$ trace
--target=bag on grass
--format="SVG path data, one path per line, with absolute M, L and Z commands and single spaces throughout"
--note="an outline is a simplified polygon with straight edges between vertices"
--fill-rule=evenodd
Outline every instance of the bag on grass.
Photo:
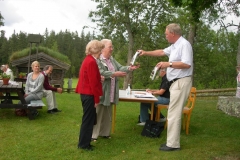
M 163 130 L 164 130 L 164 126 L 165 122 L 158 122 L 150 120 L 147 120 L 143 129 L 141 135 L 144 136 L 152 138 L 158 138 Z
M 15 115 L 20 116 L 27 116 L 27 113 L 25 109 L 15 109 Z

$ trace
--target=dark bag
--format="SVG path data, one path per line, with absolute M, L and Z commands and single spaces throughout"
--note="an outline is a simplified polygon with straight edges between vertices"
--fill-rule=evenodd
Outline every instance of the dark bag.
M 25 109 L 15 109 L 15 115 L 20 116 L 27 116 L 27 113 Z
M 158 122 L 150 120 L 147 120 L 143 129 L 141 135 L 144 136 L 152 138 L 157 138 L 159 137 L 161 133 L 164 129 L 165 122 Z

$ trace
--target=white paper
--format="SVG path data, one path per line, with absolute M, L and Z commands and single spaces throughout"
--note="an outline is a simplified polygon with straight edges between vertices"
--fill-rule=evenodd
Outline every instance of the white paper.
M 19 85 L 19 83 L 18 82 L 9 80 L 9 83 L 13 85 Z
M 134 65 L 135 61 L 140 53 L 140 52 L 137 51 L 134 56 L 133 56 L 131 61 L 130 64 L 133 65 Z
M 150 93 L 146 92 L 144 93 L 135 93 L 134 96 L 138 98 L 153 98 L 154 96 Z
M 153 81 L 154 80 L 156 75 L 158 71 L 158 67 L 154 67 L 154 68 L 151 73 L 150 77 Z

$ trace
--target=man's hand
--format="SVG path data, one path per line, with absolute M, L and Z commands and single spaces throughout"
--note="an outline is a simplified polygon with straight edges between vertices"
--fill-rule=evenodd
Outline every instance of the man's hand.
M 57 92 L 61 94 L 62 92 L 62 88 L 57 88 Z
M 146 88 L 146 92 L 147 92 L 152 94 L 153 92 L 153 90 L 147 89 Z
M 158 62 L 156 66 L 159 68 L 165 68 L 169 67 L 170 63 L 168 62 L 159 62 L 159 64 Z
M 145 51 L 143 50 L 138 50 L 138 52 L 140 52 L 139 56 L 143 56 L 145 53 Z

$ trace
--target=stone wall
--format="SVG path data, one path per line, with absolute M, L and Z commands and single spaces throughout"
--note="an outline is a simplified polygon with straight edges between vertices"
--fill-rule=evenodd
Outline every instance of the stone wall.
M 240 98 L 236 98 L 235 96 L 219 96 L 218 98 L 217 109 L 221 110 L 227 114 L 233 116 L 240 118 Z

